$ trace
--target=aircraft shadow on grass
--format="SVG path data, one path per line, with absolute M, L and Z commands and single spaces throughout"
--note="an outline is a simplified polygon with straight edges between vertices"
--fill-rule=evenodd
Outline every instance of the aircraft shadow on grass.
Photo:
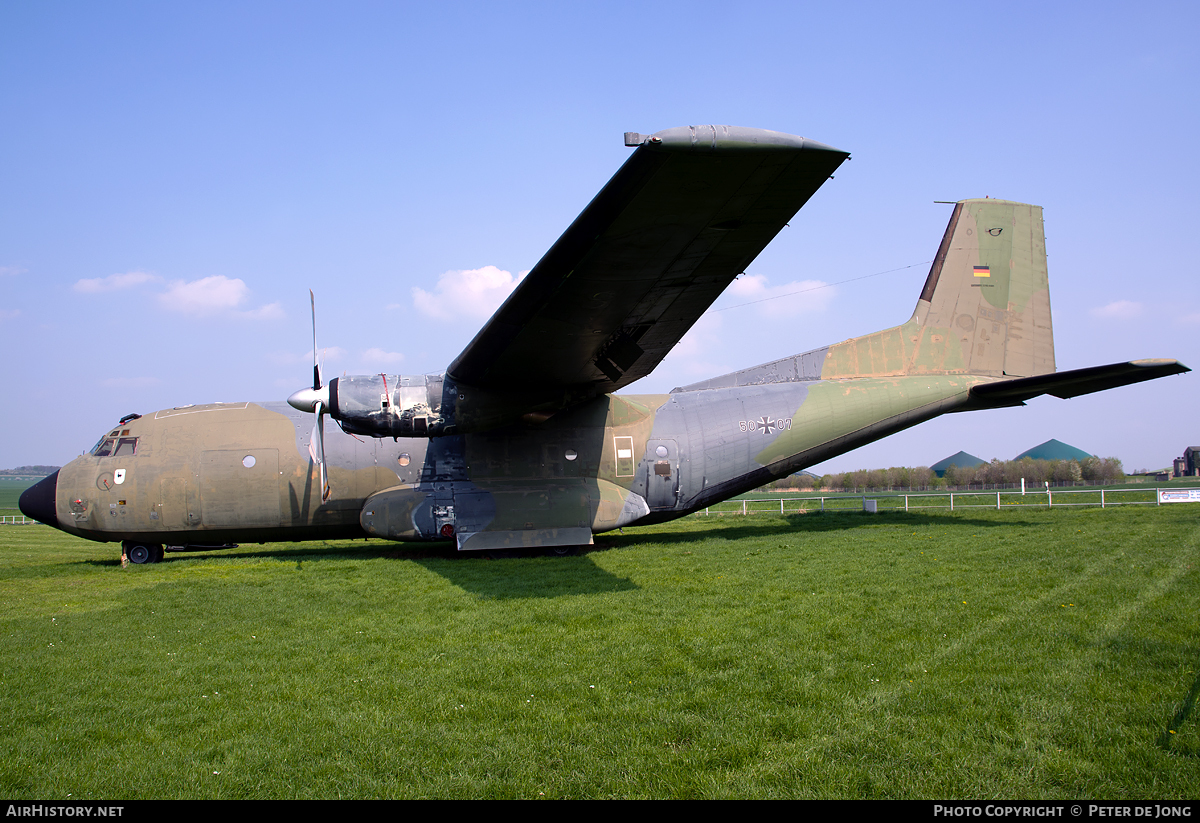
M 704 532 L 689 531 L 646 533 L 608 534 L 591 546 L 576 548 L 572 558 L 560 558 L 531 575 L 525 567 L 486 561 L 527 559 L 545 555 L 542 549 L 496 551 L 466 556 L 449 545 L 441 552 L 424 549 L 415 551 L 403 549 L 387 555 L 399 559 L 410 559 L 467 591 L 481 596 L 502 599 L 605 593 L 640 589 L 637 585 L 596 565 L 588 555 L 636 547 L 649 542 L 659 545 L 686 547 L 716 538 L 731 541 L 832 531 L 841 532 L 857 528 L 883 525 L 920 527 L 945 522 L 930 514 L 902 513 L 869 515 L 851 513 L 820 516 L 793 515 L 783 524 L 748 523 Z M 973 518 L 956 518 L 953 525 L 978 529 L 1030 525 L 1023 521 L 1009 520 L 1001 523 Z
M 488 599 L 547 598 L 568 595 L 607 593 L 639 589 L 632 581 L 601 568 L 588 556 L 547 558 L 547 550 L 541 548 L 498 550 L 469 554 L 460 553 L 451 541 L 413 548 L 400 548 L 394 543 L 309 546 L 304 548 L 270 549 L 242 553 L 231 559 L 257 558 L 273 561 L 295 561 L 299 569 L 305 564 L 338 558 L 361 560 L 368 559 L 387 559 L 415 563 L 471 594 Z M 200 555 L 167 552 L 161 562 L 167 564 L 188 559 L 222 559 L 219 555 Z M 86 565 L 104 567 L 120 566 L 120 559 L 89 559 L 76 562 Z M 500 560 L 545 560 L 533 575 L 525 564 L 490 562 Z
M 789 515 L 781 522 L 765 523 L 760 520 L 727 527 L 727 518 L 714 517 L 711 530 L 697 531 L 610 533 L 591 546 L 574 548 L 572 557 L 560 557 L 541 565 L 533 575 L 526 565 L 493 561 L 536 561 L 549 553 L 543 548 L 493 550 L 479 553 L 462 553 L 449 541 L 408 548 L 412 544 L 379 543 L 309 546 L 242 553 L 237 557 L 295 561 L 299 564 L 340 557 L 351 559 L 389 559 L 415 563 L 471 594 L 488 599 L 550 598 L 568 595 L 595 594 L 637 590 L 639 585 L 598 566 L 589 555 L 635 547 L 650 542 L 665 546 L 687 547 L 717 538 L 727 541 L 837 532 L 883 526 L 925 527 L 947 523 L 940 515 L 908 512 L 869 514 L 855 512 L 818 515 Z M 1032 525 L 1024 520 L 998 521 L 956 516 L 952 525 L 980 529 Z M 101 566 L 120 565 L 117 559 L 90 559 L 79 562 Z M 185 559 L 189 554 L 166 553 L 165 563 Z
M 600 567 L 588 556 L 557 558 L 538 567 L 536 574 L 530 574 L 528 566 L 505 563 L 463 562 L 431 558 L 414 561 L 426 569 L 467 592 L 482 598 L 499 600 L 520 599 L 541 599 L 572 595 L 599 594 L 640 590 L 636 583 Z
M 712 539 L 733 540 L 783 535 L 829 532 L 844 532 L 861 528 L 877 528 L 881 526 L 911 526 L 917 528 L 940 525 L 975 528 L 1020 527 L 1034 525 L 1027 521 L 1015 519 L 998 521 L 959 516 L 948 522 L 942 515 L 911 512 L 894 512 L 871 514 L 856 512 L 835 512 L 837 513 L 784 515 L 784 522 L 765 523 L 753 520 L 757 515 L 710 515 L 713 528 L 703 531 L 658 532 L 650 536 L 644 533 L 608 534 L 596 542 L 595 550 L 622 548 L 652 541 L 661 544 L 690 544 Z M 724 525 L 733 517 L 753 521 L 733 526 Z

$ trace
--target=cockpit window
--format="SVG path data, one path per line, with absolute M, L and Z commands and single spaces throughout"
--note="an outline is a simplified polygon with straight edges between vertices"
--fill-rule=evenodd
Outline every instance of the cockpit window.
M 131 437 L 121 437 L 118 442 L 116 449 L 113 453 L 113 456 L 131 456 L 136 454 L 137 438 Z
M 138 438 L 134 437 L 124 437 L 118 438 L 107 436 L 102 438 L 91 450 L 90 454 L 97 457 L 118 456 L 132 456 L 136 454 Z

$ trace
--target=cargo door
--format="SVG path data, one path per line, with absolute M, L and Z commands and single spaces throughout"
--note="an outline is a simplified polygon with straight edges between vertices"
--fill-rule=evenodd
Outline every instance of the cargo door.
M 677 442 L 673 440 L 653 440 L 648 440 L 645 460 L 646 472 L 645 484 L 646 492 L 645 498 L 650 510 L 674 509 L 676 505 L 679 486 L 679 459 Z

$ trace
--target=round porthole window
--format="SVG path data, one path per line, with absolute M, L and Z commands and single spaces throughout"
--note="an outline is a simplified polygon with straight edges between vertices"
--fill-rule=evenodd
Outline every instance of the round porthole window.
M 577 450 L 572 449 L 567 449 L 564 456 L 567 461 L 574 461 L 578 456 Z
M 242 461 L 242 465 L 246 468 L 251 468 L 255 466 L 256 462 L 256 458 L 252 455 L 246 455 Z
M 666 458 L 669 454 L 667 447 L 661 445 L 656 448 L 655 453 L 658 458 Z
M 398 458 L 398 462 L 400 466 L 404 467 L 409 465 L 411 461 L 410 454 L 400 454 Z

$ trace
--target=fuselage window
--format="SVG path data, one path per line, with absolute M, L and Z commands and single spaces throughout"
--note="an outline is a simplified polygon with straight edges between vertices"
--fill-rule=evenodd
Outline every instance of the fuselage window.
M 103 438 L 93 450 L 93 454 L 98 457 L 109 456 L 112 452 L 116 441 L 110 438 Z
M 633 438 L 626 436 L 614 437 L 614 442 L 616 457 L 615 476 L 620 477 L 634 476 Z

